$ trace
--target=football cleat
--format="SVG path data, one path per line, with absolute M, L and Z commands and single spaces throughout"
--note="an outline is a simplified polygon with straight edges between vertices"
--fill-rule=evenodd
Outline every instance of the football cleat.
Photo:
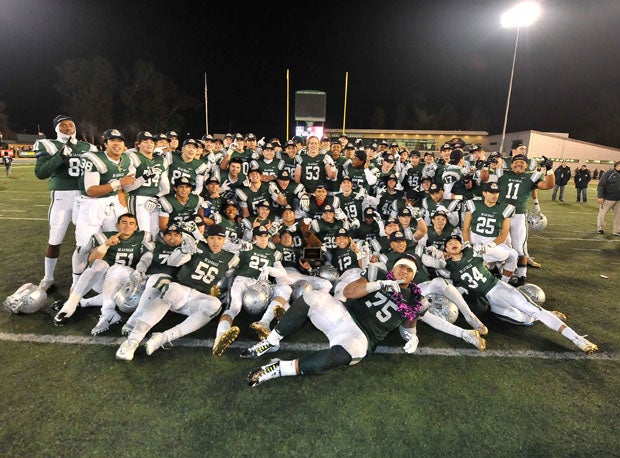
M 281 376 L 280 365 L 280 359 L 273 359 L 267 364 L 249 373 L 248 378 L 248 382 L 249 386 L 254 387 L 268 380 L 277 378 Z
M 279 344 L 275 346 L 271 344 L 266 340 L 262 340 L 254 345 L 248 348 L 243 350 L 240 354 L 241 358 L 248 359 L 254 359 L 264 354 L 278 351 L 280 347 Z
M 559 319 L 564 322 L 568 319 L 567 318 L 565 314 L 559 311 L 554 311 L 556 310 L 550 312 Z
M 587 336 L 578 336 L 574 341 L 574 342 L 583 352 L 587 354 L 591 354 L 598 351 L 599 349 L 597 345 L 591 342 L 585 338 Z
M 269 328 L 259 321 L 255 322 L 253 322 L 250 326 L 250 328 L 254 330 L 260 340 L 266 339 L 270 332 Z
M 66 312 L 60 312 L 55 315 L 55 316 L 53 320 L 55 326 L 64 326 L 64 324 L 68 321 L 69 317 L 68 317 Z
M 58 299 L 51 304 L 50 307 L 52 310 L 57 312 L 61 310 L 66 300 L 64 299 Z
M 488 328 L 482 323 L 480 322 L 476 325 L 475 330 L 476 330 L 480 333 L 479 334 L 483 336 L 488 334 Z
M 482 352 L 486 350 L 486 340 L 480 335 L 479 331 L 475 330 L 466 330 L 462 337 L 466 342 L 471 344 L 475 346 Z
M 127 339 L 121 344 L 116 353 L 115 357 L 120 360 L 129 361 L 133 360 L 134 354 L 139 345 L 139 342 L 135 340 L 131 340 Z
M 215 341 L 212 352 L 214 356 L 221 356 L 224 352 L 237 338 L 240 332 L 239 328 L 237 326 L 233 326 L 225 332 Z
M 107 331 L 113 325 L 121 321 L 121 316 L 116 312 L 112 312 L 111 314 L 101 315 L 97 324 L 91 331 L 91 335 L 97 335 Z
M 281 305 L 280 306 L 279 304 L 274 307 L 274 315 L 275 319 L 279 321 L 284 315 L 286 313 L 286 309 Z
M 508 283 L 513 286 L 516 287 L 522 286 L 523 285 L 527 282 L 527 278 L 525 276 L 521 276 L 519 277 L 512 277 L 509 281 Z
M 134 327 L 134 326 L 129 320 L 128 322 L 124 324 L 121 330 L 121 334 L 124 336 L 128 336 L 133 331 Z
M 169 343 L 167 338 L 164 333 L 155 332 L 151 336 L 149 340 L 145 343 L 146 350 L 146 354 L 150 356 L 153 353 L 160 348 L 164 348 L 165 344 Z

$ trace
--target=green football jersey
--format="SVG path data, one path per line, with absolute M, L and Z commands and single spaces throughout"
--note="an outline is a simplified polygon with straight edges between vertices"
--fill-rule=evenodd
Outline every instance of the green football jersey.
M 340 202 L 340 207 L 344 212 L 347 216 L 349 220 L 353 219 L 357 219 L 361 222 L 363 218 L 363 208 L 362 204 L 364 199 L 357 199 L 354 193 L 350 194 L 349 196 L 345 196 L 341 193 L 337 195 Z
M 244 230 L 242 225 L 240 221 L 235 220 L 231 220 L 225 217 L 223 217 L 220 223 L 225 229 L 226 237 L 231 243 L 237 243 L 242 238 Z
M 349 299 L 345 302 L 345 306 L 358 326 L 364 333 L 368 339 L 370 352 L 374 351 L 380 342 L 391 332 L 408 320 L 398 310 L 398 305 L 393 294 L 387 293 L 380 290 L 358 299 Z M 408 288 L 401 286 L 401 292 L 404 302 L 410 303 L 413 297 L 411 292 Z M 385 279 L 385 275 L 380 275 L 381 279 Z
M 258 213 L 257 208 L 262 201 L 267 200 L 271 205 L 272 201 L 268 183 L 261 183 L 259 189 L 255 191 L 249 187 L 240 188 L 236 190 L 237 199 L 246 203 L 250 216 L 256 217 Z
M 412 190 L 416 191 L 416 192 L 420 190 L 420 185 L 421 179 L 423 175 L 423 171 L 425 164 L 421 162 L 416 166 L 410 166 L 407 170 L 403 180 L 402 184 L 405 190 Z
M 301 167 L 301 176 L 300 181 L 308 192 L 314 192 L 318 184 L 325 184 L 327 176 L 325 169 L 324 156 L 323 154 L 318 154 L 317 156 L 313 157 L 306 155 L 297 156 L 297 165 Z
M 343 249 L 336 247 L 330 250 L 332 258 L 330 262 L 332 266 L 333 266 L 337 269 L 339 274 L 343 274 L 346 270 L 359 267 L 359 263 L 357 259 L 357 255 L 351 248 L 347 247 Z
M 240 257 L 239 268 L 237 272 L 238 275 L 250 278 L 258 279 L 264 268 L 273 266 L 275 262 L 281 260 L 281 253 L 274 249 L 268 247 L 264 249 L 259 248 L 258 246 L 254 245 L 252 249 L 248 251 L 242 251 L 239 256 Z
M 500 234 L 503 221 L 512 215 L 514 208 L 511 204 L 499 203 L 491 207 L 487 206 L 483 201 L 474 201 L 472 200 L 467 202 L 467 209 L 471 214 L 471 232 L 484 237 L 496 237 Z
M 168 172 L 170 183 L 173 184 L 177 178 L 183 177 L 187 177 L 192 183 L 196 183 L 196 177 L 199 175 L 204 175 L 209 170 L 209 164 L 206 163 L 199 159 L 194 159 L 189 162 L 185 162 L 180 154 L 175 152 L 171 154 L 172 162 L 168 168 Z
M 235 267 L 238 262 L 238 257 L 234 254 L 223 250 L 216 254 L 211 251 L 206 242 L 200 241 L 197 245 L 197 251 L 188 262 L 182 265 L 175 277 L 175 281 L 181 284 L 197 290 L 206 294 L 211 294 L 211 288 L 216 285 L 221 279 L 225 277 L 226 272 Z
M 432 225 L 428 226 L 426 246 L 434 246 L 439 249 L 443 251 L 445 250 L 445 243 L 455 229 L 456 228 L 447 222 L 442 232 L 438 233 Z
M 155 197 L 160 191 L 160 183 L 162 174 L 167 173 L 168 163 L 167 158 L 163 156 L 153 155 L 152 160 L 142 154 L 133 152 L 129 154 L 136 169 L 136 177 L 140 177 L 145 170 L 150 168 L 155 174 L 154 176 L 145 181 L 143 185 L 129 193 L 130 195 Z
M 483 257 L 475 256 L 471 247 L 468 247 L 463 250 L 463 258 L 459 261 L 447 260 L 446 264 L 446 268 L 449 272 L 455 286 L 460 286 L 465 288 L 470 291 L 482 296 L 487 294 L 499 280 L 488 271 L 484 264 Z
M 176 193 L 171 193 L 159 198 L 159 202 L 161 206 L 161 213 L 168 213 L 169 220 L 168 224 L 177 224 L 194 218 L 203 201 L 201 197 L 192 193 L 189 194 L 188 199 L 186 203 L 181 203 L 176 197 Z
M 177 247 L 171 247 L 161 241 L 156 241 L 153 253 L 153 259 L 147 271 L 147 275 L 156 274 L 165 274 L 173 277 L 179 269 L 179 267 L 168 266 L 167 262 L 170 255 Z
M 110 266 L 117 264 L 125 265 L 130 267 L 135 268 L 143 254 L 150 250 L 149 244 L 151 239 L 150 234 L 143 231 L 136 231 L 129 239 L 120 239 L 120 243 L 109 247 L 103 258 Z M 117 231 L 109 231 L 93 235 L 93 247 L 103 244 L 109 238 L 117 234 Z
M 127 175 L 133 167 L 129 154 L 122 153 L 117 163 L 110 159 L 106 153 L 97 151 L 99 152 L 87 152 L 82 155 L 81 166 L 84 172 L 98 172 L 100 176 L 99 184 L 106 184 L 113 180 L 119 179 Z M 109 193 L 98 197 L 108 197 L 116 195 L 118 191 L 112 191 Z M 86 191 L 83 187 L 83 175 L 81 181 L 82 194 L 86 195 Z
M 539 186 L 531 180 L 532 172 L 525 172 L 521 174 L 517 174 L 509 170 L 504 172 L 502 176 L 498 178 L 498 183 L 500 191 L 500 201 L 511 204 L 515 207 L 515 214 L 525 214 L 528 210 L 528 202 L 531 195 L 532 191 Z
M 37 160 L 35 166 L 35 175 L 40 179 L 49 179 L 48 185 L 50 190 L 80 190 L 79 179 L 82 174 L 81 162 L 81 158 L 83 154 L 89 151 L 95 152 L 97 150 L 95 146 L 87 142 L 79 141 L 74 145 L 68 144 L 71 149 L 71 155 L 66 157 L 58 151 L 65 145 L 59 141 L 48 139 L 43 139 L 36 142 L 33 147 Z

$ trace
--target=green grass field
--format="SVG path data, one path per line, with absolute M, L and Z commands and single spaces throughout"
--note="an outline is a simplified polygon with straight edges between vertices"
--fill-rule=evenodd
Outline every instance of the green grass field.
M 471 457 L 620 457 L 619 414 L 619 356 L 620 238 L 611 235 L 611 215 L 608 215 L 608 234 L 596 235 L 596 190 L 591 186 L 588 205 L 576 204 L 574 188 L 568 187 L 564 203 L 550 201 L 551 191 L 539 192 L 542 209 L 550 221 L 546 231 L 530 234 L 530 252 L 544 267 L 528 270 L 529 281 L 542 287 L 547 295 L 546 308 L 565 312 L 568 324 L 600 346 L 599 354 L 585 356 L 572 343 L 538 323 L 528 328 L 510 325 L 485 315 L 481 317 L 489 328 L 488 352 L 482 353 L 458 339 L 419 324 L 420 349 L 413 355 L 403 354 L 401 337 L 392 334 L 378 352 L 356 366 L 319 376 L 277 379 L 255 388 L 247 387 L 246 374 L 269 358 L 250 361 L 239 359 L 239 349 L 256 339 L 247 326 L 252 318 L 240 315 L 237 322 L 243 330 L 238 342 L 218 359 L 210 353 L 216 326 L 214 322 L 165 351 L 159 351 L 148 358 L 140 348 L 131 364 L 113 358 L 120 338 L 120 325 L 98 338 L 89 337 L 98 315 L 98 309 L 79 309 L 75 320 L 60 328 L 52 326 L 52 312 L 47 309 L 31 315 L 0 314 L 0 347 L 1 381 L 4 394 L 0 399 L 0 452 L 5 457 L 89 456 L 156 457 L 232 456 Z M 2 300 L 25 282 L 38 283 L 43 274 L 43 252 L 47 242 L 48 184 L 34 178 L 32 163 L 16 163 L 13 179 L 0 178 L 0 253 L 3 263 L 0 296 Z M 315 344 L 323 345 L 327 340 L 308 324 L 299 334 L 288 339 L 277 357 L 289 360 Z M 72 234 L 62 251 L 57 271 L 58 291 L 49 301 L 68 292 Z M 181 319 L 171 315 L 154 329 L 164 329 Z

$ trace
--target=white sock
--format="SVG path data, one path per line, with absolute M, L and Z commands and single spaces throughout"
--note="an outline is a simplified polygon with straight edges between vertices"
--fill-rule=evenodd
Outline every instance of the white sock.
M 45 271 L 44 277 L 46 280 L 53 281 L 54 279 L 54 274 L 55 270 L 58 260 L 58 258 L 53 258 L 45 257 L 44 264 L 44 273 Z
M 276 330 L 272 330 L 266 339 L 268 343 L 274 346 L 277 346 L 283 338 Z
M 290 360 L 286 361 L 282 360 L 280 362 L 280 374 L 282 377 L 287 376 L 293 376 L 300 375 L 297 373 L 296 364 L 296 360 Z
M 218 323 L 216 334 L 216 340 L 228 330 L 229 330 L 231 326 L 230 324 L 227 320 L 223 320 Z

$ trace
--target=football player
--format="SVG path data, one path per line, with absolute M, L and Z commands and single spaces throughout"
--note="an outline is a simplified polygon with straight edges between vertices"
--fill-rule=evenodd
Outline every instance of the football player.
M 74 313 L 78 306 L 81 298 L 92 289 L 102 292 L 102 303 L 101 315 L 97 324 L 91 331 L 92 335 L 97 335 L 108 330 L 110 326 L 120 322 L 121 316 L 116 311 L 114 296 L 126 278 L 131 278 L 137 281 L 143 278 L 152 260 L 153 243 L 149 232 L 139 231 L 136 216 L 127 212 L 119 217 L 117 223 L 117 231 L 108 231 L 94 235 L 91 240 L 91 249 L 88 260 L 90 264 L 79 277 L 67 300 L 54 318 L 54 324 L 61 327 Z
M 60 252 L 60 248 L 70 222 L 76 223 L 80 193 L 79 180 L 82 174 L 82 170 L 80 166 L 82 154 L 89 151 L 97 151 L 96 147 L 89 143 L 76 140 L 76 127 L 71 117 L 64 115 L 57 115 L 53 121 L 53 126 L 57 136 L 55 140 L 49 139 L 38 140 L 33 147 L 36 159 L 35 174 L 38 179 L 49 179 L 48 185 L 51 192 L 51 199 L 48 213 L 49 227 L 48 245 L 45 252 L 44 271 L 44 276 L 39 285 L 42 289 L 46 290 L 54 284 L 54 274 Z
M 275 359 L 248 374 L 249 386 L 255 386 L 277 377 L 321 374 L 331 370 L 357 364 L 376 348 L 389 333 L 402 325 L 409 329 L 414 328 L 417 317 L 423 312 L 424 304 L 419 290 L 413 281 L 417 268 L 412 259 L 405 255 L 395 263 L 393 270 L 388 272 L 383 280 L 370 281 L 364 276 L 346 285 L 343 292 L 346 299 L 346 306 L 328 293 L 317 291 L 305 292 L 290 308 L 265 339 L 242 352 L 241 358 L 256 358 L 266 353 L 278 351 L 281 340 L 301 328 L 308 318 L 329 340 L 329 349 L 312 352 L 293 360 Z M 417 339 L 414 335 L 403 348 L 408 352 L 417 349 Z
M 128 337 L 121 345 L 116 354 L 117 359 L 131 361 L 138 346 L 150 329 L 160 321 L 169 310 L 188 316 L 185 320 L 166 331 L 153 333 L 145 345 L 147 355 L 151 355 L 156 350 L 177 339 L 201 328 L 211 321 L 221 311 L 220 292 L 218 282 L 231 274 L 239 262 L 239 257 L 232 253 L 222 250 L 225 239 L 225 229 L 219 225 L 213 225 L 208 227 L 206 241 L 197 241 L 190 236 L 182 243 L 180 248 L 170 255 L 167 262 L 170 265 L 181 266 L 173 282 L 163 286 L 161 296 L 156 297 L 140 312 Z
M 239 269 L 231 287 L 231 295 L 229 308 L 222 313 L 217 328 L 213 351 L 214 356 L 221 356 L 231 343 L 235 341 L 239 334 L 239 327 L 232 325 L 235 317 L 241 312 L 243 304 L 243 291 L 258 281 L 271 276 L 283 281 L 281 285 L 279 280 L 277 285 L 273 286 L 274 296 L 260 320 L 251 324 L 251 328 L 255 330 L 259 336 L 265 336 L 269 331 L 269 326 L 275 315 L 277 307 L 288 308 L 288 300 L 292 292 L 287 280 L 287 273 L 281 262 L 281 253 L 273 248 L 269 247 L 269 231 L 263 226 L 258 226 L 253 229 L 254 242 L 249 250 L 241 251 L 240 256 Z
M 598 351 L 598 346 L 578 334 L 564 323 L 566 317 L 560 312 L 546 310 L 532 302 L 527 296 L 509 284 L 498 280 L 485 266 L 482 258 L 469 246 L 464 247 L 460 236 L 452 235 L 446 243 L 445 267 L 449 272 L 455 286 L 462 287 L 473 293 L 486 297 L 493 313 L 509 322 L 525 325 L 531 325 L 536 320 L 541 321 L 544 325 L 568 339 L 584 352 L 588 354 Z

